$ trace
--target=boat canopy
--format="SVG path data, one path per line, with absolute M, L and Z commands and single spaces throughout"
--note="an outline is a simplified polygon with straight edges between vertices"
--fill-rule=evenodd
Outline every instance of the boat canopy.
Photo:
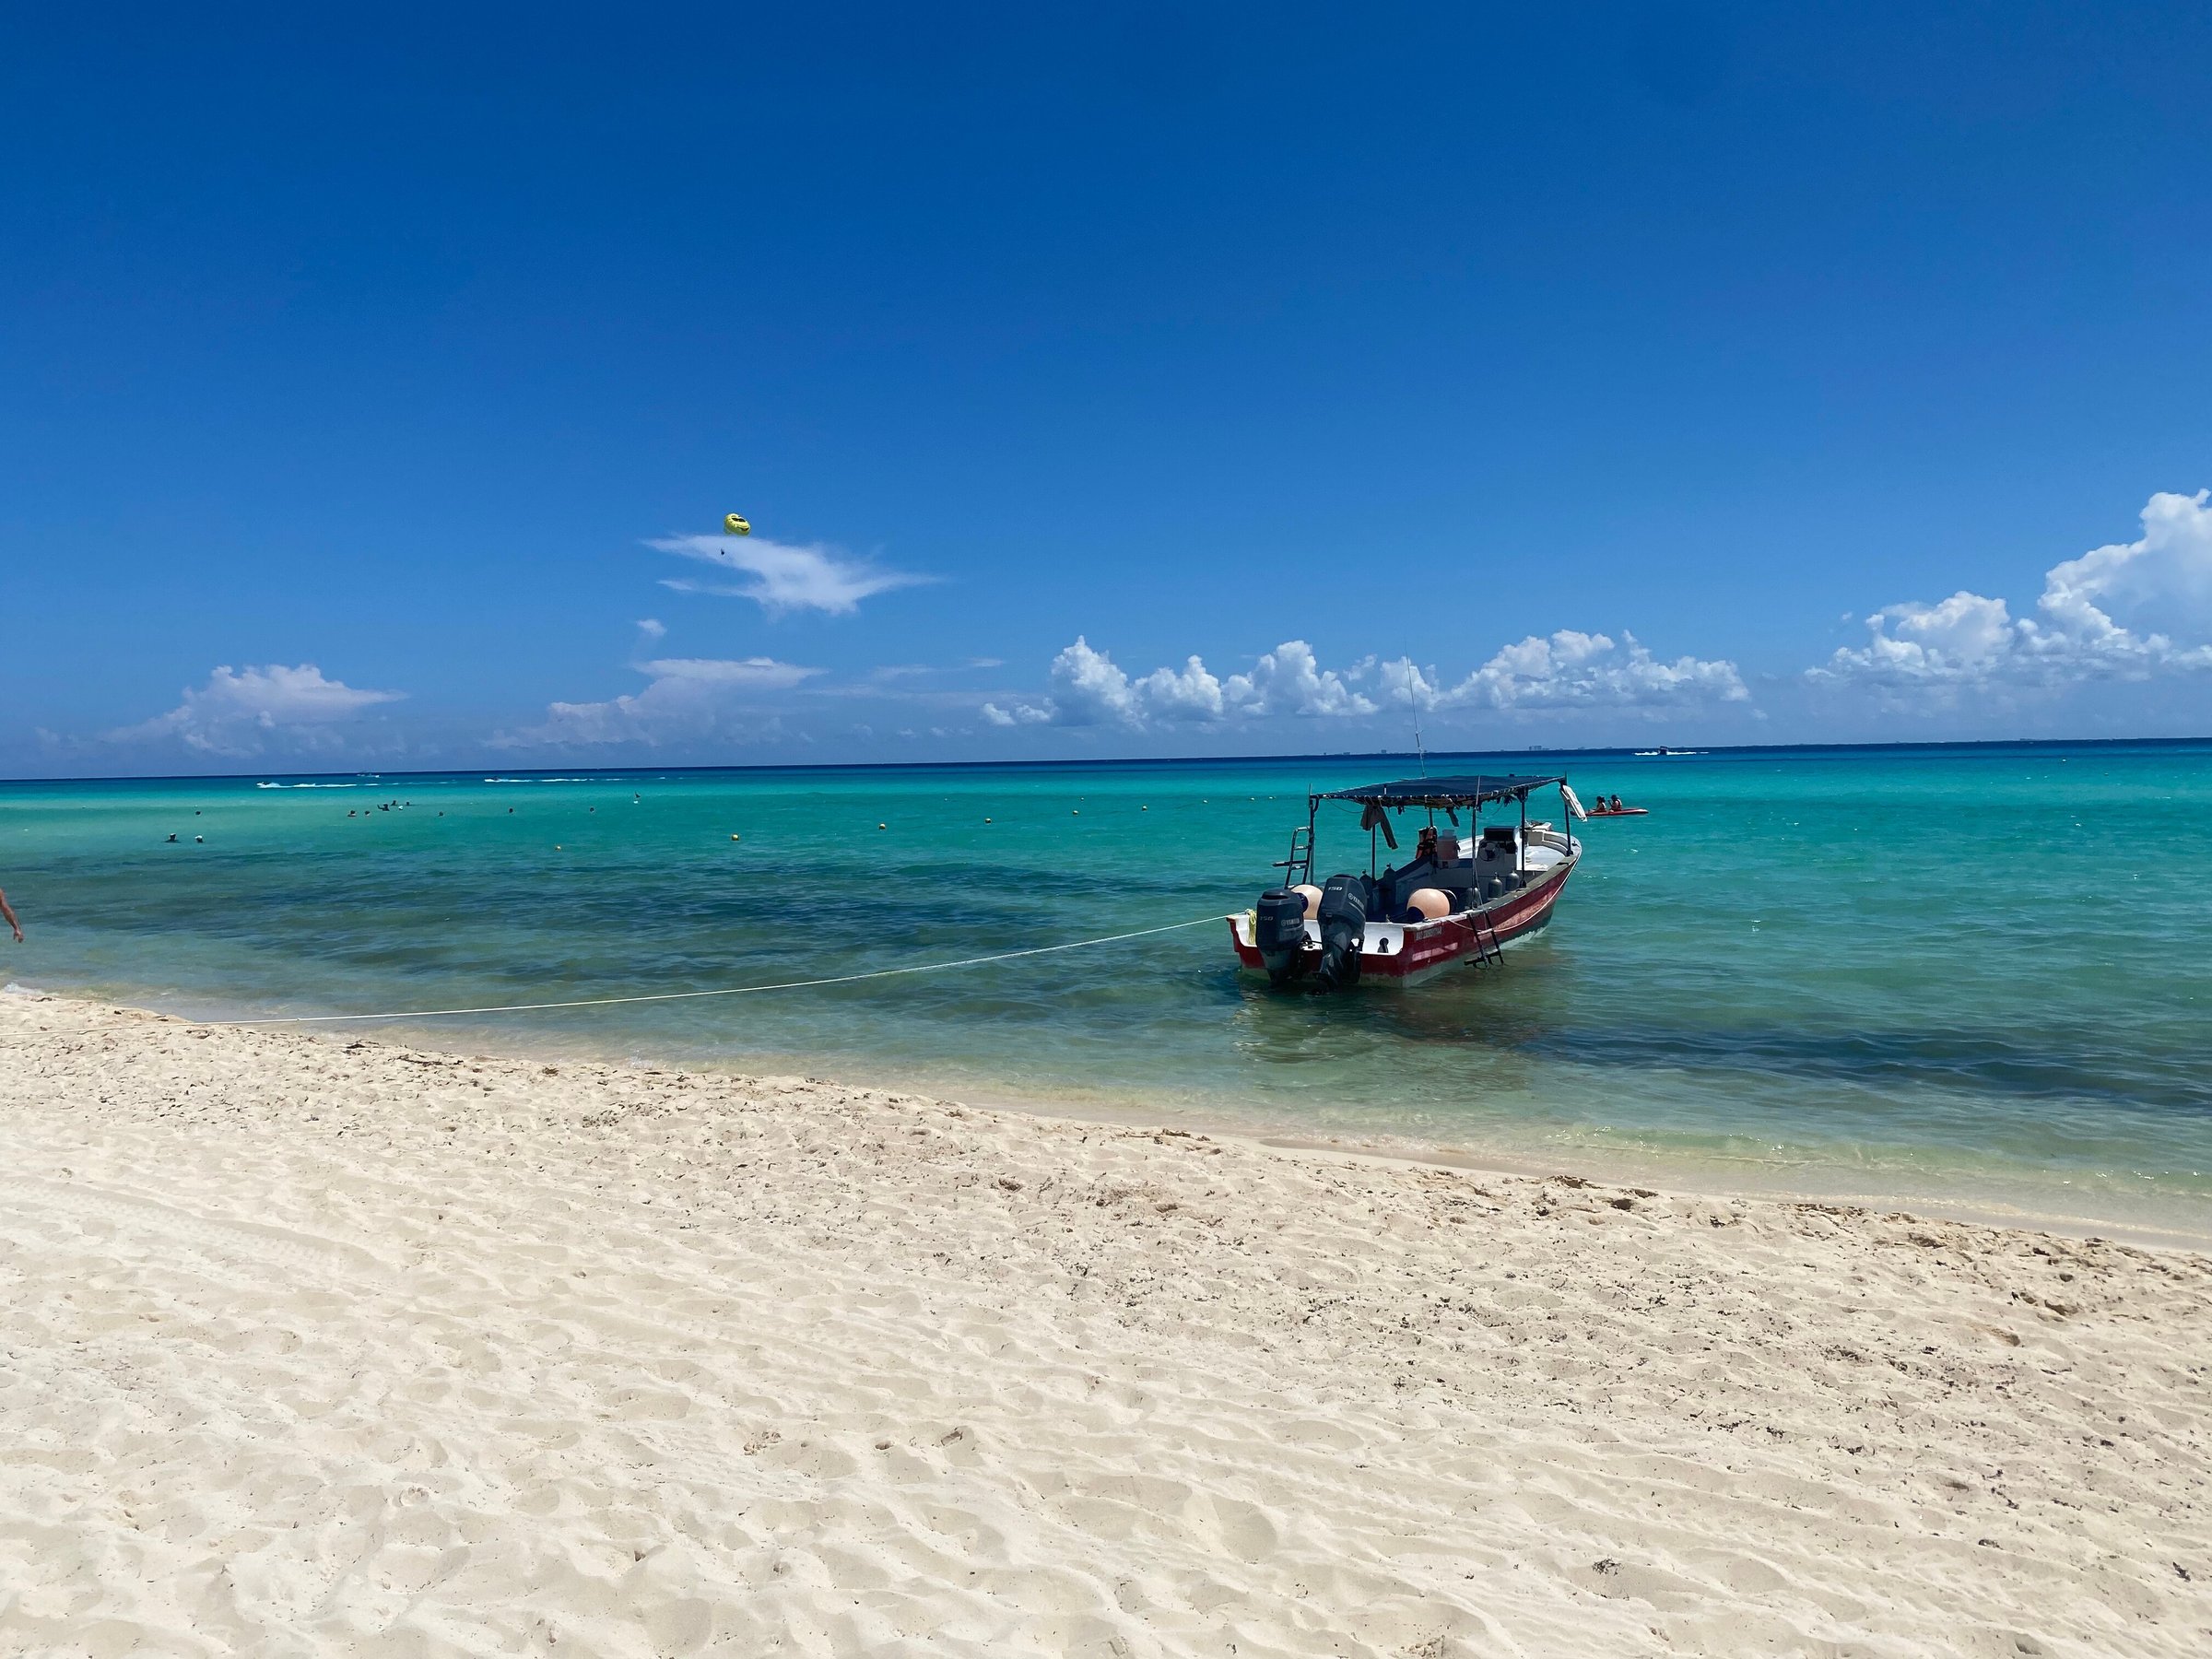
M 1323 794 L 1314 799 L 1343 800 L 1392 807 L 1417 806 L 1435 808 L 1479 806 L 1492 802 L 1522 799 L 1535 789 L 1564 783 L 1562 776 L 1464 775 L 1402 780 Z

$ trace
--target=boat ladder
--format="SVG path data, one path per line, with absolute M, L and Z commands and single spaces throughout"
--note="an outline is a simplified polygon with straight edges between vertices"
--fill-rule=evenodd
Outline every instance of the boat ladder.
M 1488 916 L 1477 912 L 1470 918 L 1474 937 L 1474 965 L 1484 966 L 1502 963 L 1502 949 L 1494 924 Z
M 1304 880 L 1311 884 L 1313 852 L 1313 831 L 1312 826 L 1299 826 L 1292 833 L 1288 856 L 1284 861 L 1277 861 L 1273 867 L 1286 871 L 1282 886 L 1287 888 L 1296 884 L 1296 879 L 1301 873 Z

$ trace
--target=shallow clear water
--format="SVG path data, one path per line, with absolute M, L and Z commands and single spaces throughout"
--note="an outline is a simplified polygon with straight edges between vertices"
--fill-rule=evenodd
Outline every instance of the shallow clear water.
M 792 1068 L 1092 1112 L 1128 1108 L 1252 1127 L 1420 1141 L 1552 1166 L 1896 1197 L 2212 1232 L 2212 747 L 2146 746 L 1572 758 L 1571 777 L 1652 808 L 1652 817 L 1584 825 L 1587 853 L 1550 928 L 1495 969 L 1336 999 L 1276 994 L 1235 972 L 1221 924 L 1093 950 L 852 985 L 744 997 L 432 1022 L 405 1031 L 423 1041 Z M 696 988 L 858 971 L 1143 927 L 1248 906 L 1303 813 L 1303 794 L 1410 771 L 1400 761 L 1334 759 L 1065 767 L 607 774 L 520 781 L 394 775 L 345 787 L 265 787 L 260 780 L 0 785 L 0 880 L 24 913 L 31 942 L 0 959 L 4 977 L 206 1014 L 388 1010 Z M 1355 808 L 1324 807 L 1321 867 L 1365 867 Z M 1550 770 L 1527 753 L 1488 765 Z

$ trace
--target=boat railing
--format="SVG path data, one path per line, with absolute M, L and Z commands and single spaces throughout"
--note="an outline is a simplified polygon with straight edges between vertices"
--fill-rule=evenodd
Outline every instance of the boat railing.
M 1531 826 L 1528 834 L 1529 845 L 1545 847 L 1571 856 L 1576 850 L 1572 838 L 1565 833 L 1552 829 Z

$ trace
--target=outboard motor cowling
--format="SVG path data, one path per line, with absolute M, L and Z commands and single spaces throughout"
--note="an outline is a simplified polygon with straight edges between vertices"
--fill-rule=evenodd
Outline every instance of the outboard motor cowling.
M 1280 984 L 1299 972 L 1306 942 L 1304 896 L 1290 889 L 1272 889 L 1262 894 L 1255 907 L 1254 941 L 1273 982 Z
M 1340 874 L 1330 877 L 1324 889 L 1317 914 L 1323 948 L 1316 976 L 1323 989 L 1331 990 L 1349 987 L 1359 980 L 1360 958 L 1371 893 L 1368 877 Z

